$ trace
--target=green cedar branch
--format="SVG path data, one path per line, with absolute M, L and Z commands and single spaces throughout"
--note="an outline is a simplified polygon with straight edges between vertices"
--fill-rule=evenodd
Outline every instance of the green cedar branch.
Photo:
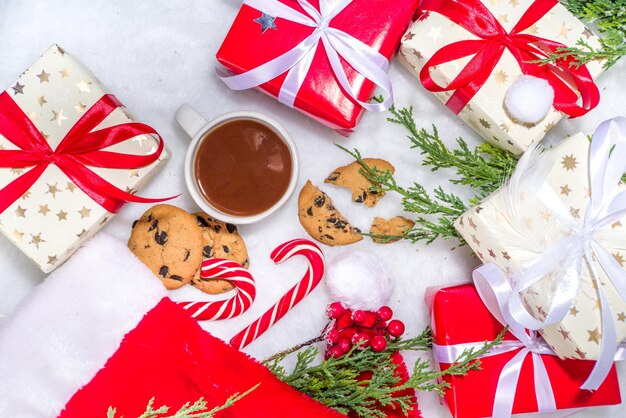
M 215 407 L 211 410 L 207 410 L 208 406 L 205 400 L 202 397 L 192 404 L 190 402 L 186 403 L 173 415 L 166 415 L 170 409 L 167 405 L 154 409 L 155 398 L 152 398 L 149 402 L 144 413 L 137 418 L 210 418 L 214 417 L 216 413 L 230 407 L 256 389 L 261 384 L 259 383 L 242 394 L 236 393 L 228 398 L 223 405 Z M 110 406 L 107 413 L 107 418 L 117 418 L 116 413 L 116 408 Z
M 387 416 L 377 408 L 381 406 L 392 406 L 405 413 L 412 408 L 412 400 L 410 396 L 399 396 L 397 392 L 409 388 L 424 391 L 433 391 L 441 394 L 450 386 L 440 378 L 447 375 L 462 376 L 473 370 L 480 369 L 479 357 L 501 342 L 505 330 L 492 342 L 487 342 L 478 350 L 466 350 L 457 361 L 444 371 L 432 369 L 429 360 L 418 359 L 413 368 L 413 375 L 402 385 L 399 378 L 395 373 L 396 367 L 390 354 L 403 350 L 429 351 L 432 346 L 432 331 L 427 328 L 422 334 L 410 339 L 398 339 L 390 341 L 385 351 L 375 352 L 369 348 L 355 347 L 343 357 L 326 359 L 316 364 L 320 351 L 316 346 L 310 346 L 297 353 L 296 364 L 289 374 L 281 363 L 287 355 L 273 358 L 266 366 L 279 378 L 296 389 L 331 408 L 345 414 L 351 411 L 361 418 L 383 418 Z M 363 375 L 368 372 L 372 374 L 368 379 Z
M 626 5 L 623 0 L 560 0 L 578 18 L 596 26 L 600 34 L 600 46 L 595 48 L 582 38 L 578 40 L 576 46 L 569 48 L 561 48 L 547 58 L 539 61 L 545 63 L 553 63 L 570 60 L 570 66 L 579 67 L 593 61 L 604 61 L 603 65 L 605 69 L 615 64 L 622 56 L 626 55 Z

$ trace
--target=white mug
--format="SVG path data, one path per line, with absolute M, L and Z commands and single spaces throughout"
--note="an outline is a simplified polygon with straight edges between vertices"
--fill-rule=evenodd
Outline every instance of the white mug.
M 188 104 L 183 104 L 175 113 L 176 120 L 191 139 L 186 156 L 184 166 L 185 181 L 190 194 L 198 206 L 209 215 L 224 222 L 235 224 L 249 224 L 257 222 L 267 217 L 283 206 L 293 193 L 298 182 L 299 164 L 297 149 L 295 143 L 283 126 L 273 119 L 258 112 L 246 111 L 240 111 L 228 113 L 208 121 Z M 199 189 L 194 173 L 195 157 L 201 141 L 209 131 L 226 122 L 238 119 L 244 119 L 257 121 L 267 126 L 276 132 L 281 140 L 286 144 L 289 150 L 292 164 L 291 176 L 288 187 L 283 195 L 272 207 L 258 214 L 247 216 L 238 216 L 225 213 L 217 209 L 204 199 Z

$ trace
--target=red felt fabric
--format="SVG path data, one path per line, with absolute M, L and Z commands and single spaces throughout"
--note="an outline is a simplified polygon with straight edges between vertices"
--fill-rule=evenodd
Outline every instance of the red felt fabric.
M 253 20 L 261 16 L 261 12 L 246 5 L 243 5 L 217 54 L 217 60 L 235 74 L 239 74 L 263 64 L 283 54 L 297 45 L 313 32 L 313 28 L 277 18 L 276 23 L 278 30 L 268 30 L 262 35 L 259 24 Z M 355 0 L 333 19 L 331 26 L 344 31 L 377 50 L 389 59 L 393 57 L 417 7 L 418 0 Z M 355 127 L 363 111 L 362 107 L 347 95 L 338 83 L 320 42 L 313 64 L 295 101 L 295 108 L 334 129 L 347 133 Z M 360 91 L 359 100 L 366 101 L 371 97 L 374 86 L 344 62 L 344 68 L 351 85 Z M 286 75 L 284 74 L 259 87 L 265 92 L 277 97 Z M 305 13 L 296 0 L 279 0 L 285 4 L 303 13 Z M 311 0 L 310 3 L 319 10 L 319 0 Z
M 147 314 L 137 327 L 126 335 L 117 351 L 87 385 L 76 392 L 59 417 L 72 418 L 106 417 L 109 406 L 117 407 L 117 416 L 132 418 L 142 414 L 151 397 L 155 397 L 155 406 L 168 405 L 171 412 L 176 412 L 185 402 L 193 402 L 203 396 L 210 407 L 222 405 L 228 397 L 235 393 L 241 393 L 260 383 L 257 389 L 231 407 L 216 415 L 220 418 L 278 418 L 285 417 L 338 418 L 344 416 L 314 401 L 275 378 L 267 368 L 202 330 L 195 320 L 169 299 L 164 299 Z
M 432 302 L 432 325 L 435 344 L 448 345 L 493 340 L 503 330 L 503 326 L 494 318 L 482 302 L 474 286 L 470 283 L 441 289 L 435 293 Z M 592 361 L 574 360 L 562 360 L 555 356 L 542 355 L 554 391 L 557 408 L 562 409 L 617 404 L 621 402 L 618 378 L 614 367 L 598 390 L 594 392 L 578 389 L 588 376 L 594 364 Z M 505 365 L 518 351 L 514 351 L 481 359 L 482 370 L 470 372 L 466 377 L 446 377 L 445 379 L 451 386 L 444 396 L 454 417 L 459 418 L 474 418 L 491 416 L 498 378 Z M 513 407 L 513 413 L 537 412 L 537 405 L 533 377 L 532 358 L 528 355 L 523 364 Z M 507 333 L 505 339 L 516 339 L 512 334 Z M 441 364 L 443 370 L 449 365 Z

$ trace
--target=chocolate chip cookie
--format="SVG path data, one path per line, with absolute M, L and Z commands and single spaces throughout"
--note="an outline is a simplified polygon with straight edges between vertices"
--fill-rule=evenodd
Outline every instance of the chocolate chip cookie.
M 374 235 L 378 235 L 381 237 L 372 237 L 372 240 L 377 243 L 390 243 L 398 241 L 408 230 L 412 229 L 415 224 L 416 223 L 411 220 L 399 216 L 386 220 L 380 217 L 375 218 L 370 229 L 370 234 Z
M 374 183 L 367 179 L 360 171 L 362 167 L 360 163 L 356 161 L 348 165 L 336 169 L 325 179 L 325 183 L 333 184 L 350 189 L 352 192 L 352 200 L 357 203 L 363 203 L 369 207 L 373 207 L 384 196 L 384 192 L 375 190 L 371 191 L 371 187 Z M 377 169 L 382 172 L 389 171 L 393 174 L 396 170 L 390 163 L 382 159 L 368 158 L 364 158 L 363 161 L 367 166 Z
M 194 276 L 199 270 L 202 259 L 203 237 L 202 230 L 197 224 L 195 217 L 174 206 L 162 204 L 153 207 L 144 213 L 140 219 L 134 222 L 131 235 L 128 244 L 129 249 L 148 267 L 154 272 L 168 289 L 176 289 L 190 282 Z
M 351 226 L 347 220 L 335 207 L 329 196 L 308 180 L 300 193 L 298 203 L 300 222 L 309 235 L 316 240 L 324 244 L 331 246 L 352 244 L 359 241 L 363 238 L 358 229 Z
M 222 222 L 211 217 L 203 212 L 193 214 L 193 215 L 198 226 L 201 228 L 203 236 L 203 247 L 202 254 L 204 258 L 219 258 L 231 260 L 240 264 L 245 268 L 249 267 L 249 261 L 247 249 L 244 240 L 239 234 L 236 226 L 231 224 Z M 192 280 L 192 284 L 204 292 L 211 294 L 220 294 L 231 290 L 235 287 L 230 281 L 219 279 L 205 279 L 200 276 L 200 271 L 198 271 Z

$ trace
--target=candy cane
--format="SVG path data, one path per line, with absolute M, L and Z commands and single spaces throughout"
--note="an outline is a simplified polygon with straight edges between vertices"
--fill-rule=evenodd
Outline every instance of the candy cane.
M 228 319 L 239 315 L 248 310 L 255 298 L 256 294 L 256 286 L 252 275 L 238 263 L 228 260 L 216 258 L 210 258 L 203 261 L 201 269 L 201 277 L 208 279 L 222 279 L 230 281 L 236 286 L 237 292 L 233 297 L 225 300 L 201 302 L 178 302 L 183 308 L 189 312 L 192 317 L 201 320 L 215 320 Z
M 314 289 L 320 282 L 324 274 L 325 268 L 324 257 L 322 252 L 318 246 L 309 240 L 301 239 L 296 239 L 280 245 L 271 253 L 271 259 L 277 264 L 281 263 L 295 255 L 302 255 L 308 259 L 308 268 L 302 279 L 293 287 L 271 308 L 255 321 L 236 335 L 230 341 L 230 345 L 240 350 L 256 339 L 279 320 Z

